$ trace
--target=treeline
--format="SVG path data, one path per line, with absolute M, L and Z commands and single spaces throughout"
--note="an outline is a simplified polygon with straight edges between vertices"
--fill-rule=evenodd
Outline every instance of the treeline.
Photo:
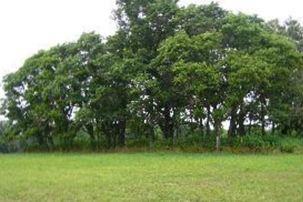
M 241 14 L 233 14 L 221 8 L 215 3 L 198 6 L 179 7 L 176 0 L 117 0 L 116 20 L 119 27 L 115 34 L 105 39 L 95 33 L 84 33 L 78 41 L 59 45 L 48 50 L 41 51 L 28 59 L 18 71 L 3 78 L 6 95 L 2 105 L 2 114 L 8 118 L 3 134 L 7 140 L 25 140 L 30 144 L 37 145 L 42 148 L 52 148 L 59 143 L 69 149 L 77 139 L 86 136 L 93 149 L 120 147 L 131 141 L 147 140 L 151 143 L 158 140 L 171 144 L 180 139 L 195 134 L 200 137 L 207 138 L 219 147 L 222 133 L 230 140 L 241 136 L 281 134 L 287 136 L 294 135 L 299 136 L 303 134 L 303 82 L 302 73 L 303 29 L 297 21 L 291 19 L 282 25 L 277 20 L 266 22 L 258 17 Z M 223 130 L 224 125 L 229 127 L 227 131 Z

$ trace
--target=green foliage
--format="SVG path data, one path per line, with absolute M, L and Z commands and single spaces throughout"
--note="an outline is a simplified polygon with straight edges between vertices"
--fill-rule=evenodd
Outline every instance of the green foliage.
M 265 148 L 269 146 L 268 143 L 269 142 L 263 141 L 265 140 L 261 137 L 263 136 L 257 135 L 250 135 L 248 136 L 244 136 L 242 140 L 241 138 L 241 143 L 240 145 L 245 147 L 249 147 L 251 149 L 258 149 Z
M 303 100 L 302 53 L 303 29 L 297 21 L 289 20 L 284 27 L 275 21 L 267 23 L 255 16 L 229 13 L 214 3 L 198 6 L 193 5 L 180 8 L 177 0 L 118 0 L 115 16 L 120 28 L 116 33 L 105 40 L 95 32 L 83 34 L 76 42 L 67 43 L 39 52 L 28 59 L 18 71 L 4 77 L 4 88 L 6 95 L 1 108 L 1 114 L 8 118 L 8 129 L 4 136 L 7 142 L 18 141 L 17 148 L 31 149 L 36 147 L 46 150 L 70 150 L 76 148 L 99 150 L 128 146 L 168 146 L 218 148 L 228 145 L 235 140 L 236 145 L 255 149 L 273 147 L 280 147 L 290 151 L 291 143 L 282 143 L 267 135 L 267 128 L 271 128 L 273 133 L 280 133 L 288 137 L 293 133 L 302 134 Z M 222 137 L 223 122 L 230 122 L 226 136 Z
M 281 141 L 280 150 L 283 152 L 289 153 L 293 153 L 297 150 L 296 149 L 302 148 L 303 143 L 302 139 L 293 138 L 289 137 L 285 138 L 284 137 Z
M 239 149 L 247 147 L 252 151 L 267 151 L 272 150 L 272 151 L 276 150 L 277 151 L 289 153 L 293 153 L 297 151 L 297 149 L 299 153 L 300 151 L 303 147 L 303 145 L 302 138 L 294 137 L 289 137 L 278 135 L 274 135 L 268 134 L 264 135 L 256 134 L 250 134 L 252 135 L 248 135 L 241 137 L 232 139 L 232 144 L 231 142 L 232 147 L 239 148 Z

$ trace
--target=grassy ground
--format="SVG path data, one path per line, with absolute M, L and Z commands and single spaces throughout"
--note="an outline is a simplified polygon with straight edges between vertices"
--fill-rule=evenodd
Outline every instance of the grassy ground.
M 137 154 L 34 154 L 0 155 L 0 201 L 215 201 L 303 201 L 303 156 L 299 155 L 238 155 L 204 154 L 141 153 Z

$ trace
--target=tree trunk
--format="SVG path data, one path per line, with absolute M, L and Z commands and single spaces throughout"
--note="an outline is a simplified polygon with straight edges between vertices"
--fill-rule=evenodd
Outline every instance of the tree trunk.
M 250 112 L 249 117 L 249 121 L 248 132 L 249 136 L 251 134 L 252 124 L 252 120 L 253 118 Z
M 206 133 L 208 137 L 210 134 L 210 114 L 211 114 L 210 110 L 210 106 L 208 104 L 207 109 L 207 116 L 206 129 Z
M 244 136 L 245 134 L 245 129 L 244 125 L 245 117 L 245 112 L 243 108 L 243 105 L 241 105 L 240 108 L 240 110 L 238 118 L 238 125 L 239 123 L 238 133 L 240 136 Z
M 275 133 L 275 122 L 273 120 L 272 125 L 272 135 L 276 134 Z
M 90 143 L 93 150 L 97 149 L 96 148 L 96 139 L 94 133 L 94 128 L 92 124 L 86 124 L 85 127 L 87 132 L 90 137 Z
M 228 138 L 231 139 L 237 134 L 235 134 L 236 130 L 236 108 L 233 108 L 231 112 L 231 116 L 229 128 L 228 133 Z
M 261 131 L 262 135 L 265 135 L 265 100 L 263 96 L 261 96 L 261 112 L 260 116 L 261 114 L 260 120 L 261 118 L 260 122 L 261 120 Z
M 120 120 L 118 125 L 119 129 L 119 133 L 118 142 L 119 146 L 121 147 L 125 146 L 125 137 L 126 125 L 126 121 L 124 120 Z
M 215 126 L 216 142 L 216 150 L 219 151 L 220 151 L 221 143 L 221 122 L 217 120 L 216 122 L 215 120 Z
M 203 119 L 201 118 L 199 118 L 199 129 L 202 134 L 204 129 L 203 123 Z
M 170 138 L 172 141 L 173 135 L 173 121 L 170 113 L 170 109 L 169 107 L 165 107 L 163 114 L 164 116 L 164 124 L 161 129 L 162 129 L 165 139 L 169 140 Z
M 154 128 L 152 126 L 148 126 L 147 130 L 148 129 L 149 130 L 148 134 L 149 138 L 149 147 L 152 148 L 154 144 L 155 139 Z
M 40 148 L 45 149 L 46 149 L 47 145 L 46 147 L 47 144 L 46 141 L 44 137 L 44 132 L 40 132 L 37 137 L 37 140 Z

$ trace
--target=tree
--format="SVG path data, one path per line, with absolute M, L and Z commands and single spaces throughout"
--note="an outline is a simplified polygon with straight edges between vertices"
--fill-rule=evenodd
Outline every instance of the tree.
M 302 26 L 296 21 L 291 19 L 281 26 L 278 21 L 265 22 L 256 16 L 229 13 L 214 3 L 198 6 L 179 7 L 176 0 L 118 0 L 115 15 L 119 26 L 117 32 L 105 40 L 96 33 L 85 33 L 75 42 L 62 44 L 47 50 L 41 51 L 28 59 L 18 71 L 5 77 L 4 86 L 6 94 L 1 111 L 8 119 L 10 133 L 12 137 L 30 140 L 47 149 L 51 149 L 57 146 L 67 149 L 73 147 L 74 140 L 81 134 L 86 134 L 93 149 L 124 147 L 130 139 L 148 138 L 150 145 L 161 134 L 167 143 L 172 144 L 189 134 L 197 133 L 202 137 L 211 137 L 212 141 L 216 138 L 216 146 L 219 151 L 222 132 L 222 122 L 229 121 L 228 135 L 230 139 L 256 132 L 265 135 L 270 126 L 273 133 L 279 132 L 288 135 L 294 131 L 298 133 L 302 130 L 302 49 Z

